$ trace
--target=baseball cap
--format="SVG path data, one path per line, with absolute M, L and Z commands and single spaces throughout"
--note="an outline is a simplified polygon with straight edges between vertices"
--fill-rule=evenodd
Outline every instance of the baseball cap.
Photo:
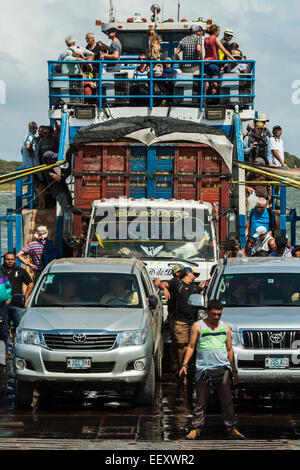
M 118 29 L 114 27 L 110 28 L 107 30 L 107 33 L 118 33 Z
M 190 31 L 193 32 L 203 31 L 204 33 L 204 29 L 202 28 L 203 27 L 197 24 L 192 24 L 190 27 Z
M 53 151 L 46 151 L 43 155 L 43 159 L 46 160 L 57 160 L 58 158 L 58 153 L 54 153 Z
M 257 227 L 256 231 L 253 236 L 253 238 L 260 238 L 258 237 L 264 234 L 268 232 L 267 231 L 266 227 L 262 226 L 258 226 L 260 227 Z
M 189 267 L 185 267 L 185 268 L 181 270 L 181 271 L 183 275 L 183 276 L 189 273 L 193 273 L 196 277 L 199 276 L 200 273 Z
M 183 270 L 185 267 L 184 265 L 180 264 L 177 264 L 173 265 L 172 269 L 172 273 L 174 274 L 178 272 Z

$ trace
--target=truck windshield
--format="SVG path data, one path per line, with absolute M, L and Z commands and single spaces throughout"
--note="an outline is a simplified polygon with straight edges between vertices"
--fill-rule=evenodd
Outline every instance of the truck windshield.
M 215 298 L 221 301 L 224 306 L 229 307 L 265 306 L 274 306 L 278 305 L 295 306 L 300 306 L 300 273 L 272 273 L 260 272 L 253 274 L 240 274 L 224 275 L 217 286 Z
M 149 258 L 162 259 L 171 258 L 191 260 L 204 260 L 209 261 L 214 259 L 214 252 L 211 223 L 207 209 L 184 208 L 176 210 L 145 207 L 141 208 L 98 207 L 96 212 L 90 238 L 88 249 L 88 256 L 97 257 L 109 254 L 115 254 L 141 258 Z
M 82 273 L 78 274 L 66 273 L 57 273 L 53 274 L 48 274 L 44 276 L 35 295 L 32 306 L 43 307 L 55 306 L 64 307 L 80 307 L 84 306 L 103 307 L 127 307 L 132 308 L 141 306 L 141 298 L 136 276 L 119 273 L 115 274 L 107 273 Z

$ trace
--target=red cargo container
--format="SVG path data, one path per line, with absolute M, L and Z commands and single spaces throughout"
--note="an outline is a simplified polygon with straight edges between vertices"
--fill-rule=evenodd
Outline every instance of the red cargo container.
M 117 198 L 121 196 L 133 197 L 186 199 L 202 200 L 212 203 L 217 210 L 229 208 L 230 172 L 222 158 L 215 150 L 210 147 L 200 144 L 181 143 L 152 146 L 148 148 L 140 144 L 136 145 L 125 141 L 114 143 L 95 143 L 78 145 L 74 168 L 75 194 L 74 205 L 88 214 L 93 200 L 104 198 Z M 82 215 L 74 215 L 74 235 L 79 236 L 82 231 Z M 219 235 L 221 242 L 226 236 L 226 217 L 221 217 L 219 225 Z

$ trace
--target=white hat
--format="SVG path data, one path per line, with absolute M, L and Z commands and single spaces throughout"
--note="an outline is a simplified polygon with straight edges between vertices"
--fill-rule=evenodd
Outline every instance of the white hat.
M 261 113 L 260 113 L 255 120 L 257 122 L 265 122 L 269 121 L 269 120 L 265 114 Z
M 234 36 L 233 30 L 230 28 L 226 28 L 226 31 L 225 29 L 224 34 L 228 34 L 229 35 Z
M 46 226 L 40 226 L 37 228 L 37 232 L 34 235 L 34 236 L 37 240 L 39 237 L 46 238 L 48 237 L 48 230 Z
M 256 231 L 253 236 L 253 238 L 260 238 L 258 237 L 264 234 L 268 232 L 267 231 L 266 227 L 262 226 L 258 226 L 260 227 L 257 227 Z

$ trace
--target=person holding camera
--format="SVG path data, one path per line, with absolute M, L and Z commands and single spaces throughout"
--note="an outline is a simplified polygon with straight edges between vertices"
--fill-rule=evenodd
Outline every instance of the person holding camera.
M 254 133 L 246 136 L 243 143 L 245 159 L 254 164 L 257 159 L 263 159 L 266 165 L 274 166 L 270 143 L 270 138 L 266 135 L 264 135 L 264 123 L 260 121 L 256 121 L 255 124 Z
M 235 385 L 238 381 L 238 375 L 235 363 L 230 326 L 221 320 L 223 309 L 222 303 L 218 300 L 212 300 L 208 302 L 206 313 L 206 318 L 195 322 L 192 327 L 189 341 L 179 373 L 181 375 L 186 374 L 188 368 L 188 364 L 196 349 L 196 399 L 193 417 L 192 428 L 185 438 L 191 440 L 199 439 L 204 426 L 205 416 L 210 390 L 215 389 L 218 394 L 221 405 L 223 422 L 225 426 L 225 432 L 228 439 L 245 439 L 245 436 L 236 429 L 236 417 L 234 411 L 231 388 L 232 378 Z

